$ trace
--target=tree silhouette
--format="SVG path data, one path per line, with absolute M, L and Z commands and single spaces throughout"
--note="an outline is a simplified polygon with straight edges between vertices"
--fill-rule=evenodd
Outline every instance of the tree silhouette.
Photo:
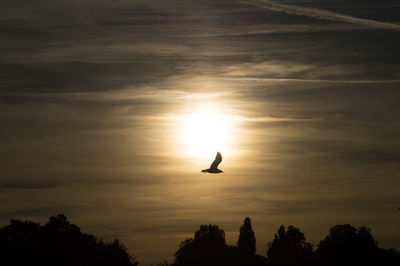
M 27 221 L 23 222 L 16 220 L 11 220 L 10 225 L 6 226 L 0 230 L 0 265 L 37 265 L 37 254 L 41 254 L 42 252 L 39 246 L 40 241 L 41 243 L 40 234 L 40 224 Z
M 216 225 L 212 225 L 210 224 L 208 225 L 201 225 L 199 231 L 198 229 L 195 233 L 195 240 L 198 241 L 213 245 L 214 246 L 219 246 L 217 247 L 225 246 L 225 232 Z
M 225 265 L 227 257 L 227 247 L 225 241 L 225 232 L 216 225 L 201 225 L 199 230 L 196 231 L 194 235 L 194 239 L 187 239 L 181 243 L 179 248 L 175 255 L 177 265 Z
M 305 241 L 304 235 L 298 228 L 291 226 L 288 227 L 287 232 L 282 224 L 275 235 L 274 240 L 270 243 L 267 252 L 267 261 L 268 265 L 274 266 L 295 265 L 311 265 L 313 258 L 312 244 Z
M 327 265 L 396 265 L 400 265 L 398 259 L 395 263 L 396 258 L 396 254 L 388 250 L 380 249 L 373 237 L 369 228 L 365 227 L 361 227 L 358 229 L 348 224 L 341 225 L 337 225 L 331 228 L 328 236 L 322 241 L 321 241 L 317 250 L 317 254 L 318 262 Z
M 237 245 L 240 253 L 245 255 L 246 256 L 250 257 L 255 255 L 256 249 L 256 241 L 254 232 L 251 225 L 251 219 L 247 216 L 244 221 L 244 223 L 240 228 L 240 233 Z
M 225 232 L 215 224 L 202 225 L 194 234 L 194 238 L 190 238 L 181 242 L 179 248 L 174 255 L 176 261 L 170 266 L 289 266 L 311 266 L 315 265 L 334 266 L 342 265 L 347 266 L 400 266 L 400 253 L 394 249 L 384 249 L 380 248 L 367 227 L 356 228 L 348 224 L 334 226 L 330 230 L 328 235 L 320 243 L 316 252 L 314 254 L 311 243 L 307 243 L 304 235 L 297 227 L 289 226 L 286 230 L 283 225 L 279 228 L 267 251 L 267 258 L 256 254 L 256 239 L 251 224 L 251 219 L 246 217 L 240 231 L 237 246 L 227 246 L 225 239 Z M 117 239 L 110 242 L 106 242 L 91 235 L 82 233 L 79 227 L 70 223 L 65 215 L 59 214 L 50 217 L 48 222 L 44 225 L 28 221 L 11 220 L 10 224 L 0 229 L 0 266 L 26 266 L 30 265 L 53 266 L 137 266 L 139 262 L 128 254 L 126 247 Z M 158 266 L 169 266 L 166 261 Z
M 255 254 L 256 250 L 256 241 L 254 232 L 251 225 L 251 220 L 248 216 L 244 220 L 244 224 L 240 227 L 240 231 L 239 238 L 237 244 L 240 259 L 243 265 L 247 265 L 252 262 L 254 261 Z
M 56 265 L 63 266 L 81 265 L 92 266 L 104 266 L 108 265 L 123 266 L 127 266 L 138 265 L 135 259 L 130 256 L 127 251 L 125 246 L 117 239 L 111 242 L 98 241 L 94 236 L 87 234 L 83 234 L 78 226 L 71 224 L 64 215 L 50 216 L 48 223 L 42 226 L 37 223 L 27 221 L 23 222 L 14 220 L 11 220 L 10 225 L 3 227 L 0 231 L 0 265 L 11 266 L 39 265 L 44 266 Z

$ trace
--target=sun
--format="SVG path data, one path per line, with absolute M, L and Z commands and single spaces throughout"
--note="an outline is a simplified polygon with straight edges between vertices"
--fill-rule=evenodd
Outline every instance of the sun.
M 212 111 L 202 111 L 183 115 L 181 122 L 181 136 L 180 138 L 189 154 L 193 157 L 210 157 L 215 156 L 216 152 L 224 150 L 229 142 L 230 138 L 230 120 L 228 116 Z

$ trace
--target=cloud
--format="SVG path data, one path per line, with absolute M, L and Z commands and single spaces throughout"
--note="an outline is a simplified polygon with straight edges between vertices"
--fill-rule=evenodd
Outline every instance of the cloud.
M 356 30 L 362 28 L 362 27 L 355 25 L 343 24 L 331 25 L 303 24 L 252 24 L 250 25 L 242 25 L 234 27 L 229 26 L 227 27 L 215 28 L 208 32 L 204 33 L 197 33 L 188 34 L 188 37 L 218 37 L 229 36 L 234 37 L 234 36 L 257 35 L 265 34 L 288 33 L 311 32 L 334 31 Z
M 399 83 L 400 81 L 400 80 L 367 80 L 369 79 L 361 80 L 341 80 L 319 79 L 306 79 L 284 78 L 259 78 L 245 77 L 242 77 L 238 78 L 228 78 L 225 80 L 238 81 L 243 81 L 264 82 L 291 82 L 322 83 Z
M 346 209 L 356 210 L 352 217 L 364 214 L 370 220 L 377 216 L 371 209 L 371 198 L 377 207 L 389 205 L 396 195 L 399 138 L 399 66 L 398 31 L 366 30 L 395 24 L 359 19 L 325 11 L 281 5 L 270 1 L 252 1 L 258 6 L 269 6 L 268 10 L 229 0 L 113 1 L 53 1 L 39 0 L 31 1 L 3 0 L 0 5 L 1 20 L 0 93 L 0 200 L 3 204 L 0 213 L 0 223 L 6 224 L 9 218 L 39 218 L 45 222 L 50 214 L 63 212 L 75 223 L 87 228 L 88 232 L 111 238 L 119 237 L 144 264 L 169 257 L 182 239 L 191 236 L 201 223 L 215 222 L 231 233 L 234 244 L 243 217 L 249 215 L 261 226 L 257 230 L 257 242 L 261 251 L 271 239 L 279 223 L 309 224 L 313 220 L 326 230 L 332 223 L 331 216 L 352 223 Z M 225 175 L 217 178 L 198 174 L 200 162 L 188 159 L 177 138 L 181 115 L 205 104 L 214 103 L 240 120 L 233 133 L 241 138 L 235 143 L 233 155 L 224 157 Z M 352 9 L 377 19 L 375 8 Z M 383 3 L 381 12 L 388 16 L 397 9 Z M 304 231 L 319 240 L 314 230 Z M 342 206 L 340 212 L 329 206 Z M 251 162 L 244 155 L 255 155 Z M 337 0 L 330 8 L 338 8 Z M 321 216 L 320 209 L 329 213 Z M 145 242 L 150 233 L 152 241 Z M 325 5 L 322 0 L 313 3 Z
M 385 150 L 370 149 L 368 150 L 364 150 L 348 152 L 344 152 L 340 154 L 339 153 L 340 158 L 347 160 L 347 161 L 364 163 L 369 164 L 380 164 L 382 163 L 387 164 L 387 163 L 394 164 L 392 163 L 399 164 L 400 162 L 400 156 L 399 152 L 395 151 Z
M 364 19 L 342 14 L 330 11 L 312 8 L 296 6 L 292 5 L 280 4 L 272 1 L 266 0 L 250 0 L 245 3 L 251 3 L 262 8 L 274 11 L 284 12 L 290 14 L 305 16 L 324 20 L 350 23 L 364 26 L 369 28 L 393 30 L 400 31 L 400 25 L 392 23 L 387 22 L 383 22 L 369 19 Z

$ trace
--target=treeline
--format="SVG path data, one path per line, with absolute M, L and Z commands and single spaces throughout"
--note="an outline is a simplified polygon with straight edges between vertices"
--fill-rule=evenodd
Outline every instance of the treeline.
M 400 266 L 400 253 L 393 249 L 384 249 L 379 247 L 368 228 L 364 227 L 356 228 L 348 224 L 334 226 L 330 230 L 329 234 L 314 248 L 312 244 L 306 241 L 304 234 L 297 228 L 293 226 L 279 228 L 273 240 L 269 243 L 264 256 L 256 254 L 256 238 L 251 224 L 251 220 L 247 217 L 240 228 L 237 246 L 226 245 L 225 232 L 217 225 L 201 225 L 192 238 L 182 241 L 174 255 L 175 261 L 171 264 L 164 262 L 160 266 L 270 266 L 371 266 L 375 265 L 390 266 Z M 64 215 L 50 216 L 49 222 L 43 225 L 28 221 L 23 222 L 15 220 L 11 220 L 10 224 L 0 229 L 0 265 L 9 266 L 37 265 L 84 266 L 98 265 L 127 266 L 138 265 L 137 260 L 127 252 L 126 247 L 116 239 L 110 242 L 106 242 L 91 235 L 82 233 L 79 227 L 70 223 Z
M 110 242 L 106 242 L 91 235 L 82 233 L 79 227 L 70 223 L 64 215 L 50 216 L 48 223 L 41 226 L 40 224 L 28 221 L 11 220 L 10 224 L 0 229 L 0 265 L 5 266 L 76 266 L 107 266 L 111 265 L 120 266 L 137 266 L 138 264 L 134 257 L 130 256 L 127 251 L 125 246 L 116 239 Z
M 256 254 L 256 239 L 251 224 L 251 220 L 247 217 L 241 227 L 236 247 L 225 244 L 225 232 L 216 225 L 202 225 L 195 233 L 193 238 L 183 241 L 175 255 L 175 262 L 170 266 L 193 266 L 208 265 L 215 266 L 219 265 L 240 266 L 379 266 L 400 266 L 400 253 L 393 249 L 383 249 L 379 247 L 368 228 L 362 227 L 358 229 L 348 224 L 333 226 L 324 240 L 321 241 L 315 250 L 312 244 L 306 241 L 304 234 L 297 228 L 293 226 L 286 227 L 280 226 L 272 242 L 269 243 L 264 257 Z M 165 263 L 159 265 L 169 265 Z

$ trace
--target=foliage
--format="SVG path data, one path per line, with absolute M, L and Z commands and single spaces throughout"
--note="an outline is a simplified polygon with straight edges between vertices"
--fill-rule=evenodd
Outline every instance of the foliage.
M 305 241 L 305 236 L 298 228 L 291 226 L 288 227 L 287 232 L 283 224 L 278 230 L 273 241 L 269 243 L 269 247 L 267 251 L 267 259 L 268 265 L 278 265 L 276 266 L 285 265 L 311 265 L 313 256 L 312 245 Z
M 240 228 L 240 233 L 237 245 L 240 253 L 244 255 L 243 256 L 247 257 L 251 257 L 255 255 L 256 249 L 256 241 L 254 232 L 251 225 L 251 219 L 247 216 L 244 221 L 244 223 Z
M 246 217 L 240 231 L 237 246 L 230 246 L 226 244 L 224 231 L 215 224 L 201 225 L 192 238 L 182 241 L 175 254 L 175 263 L 169 264 L 165 261 L 158 266 L 254 266 L 315 266 L 319 265 L 330 266 L 342 265 L 347 266 L 373 266 L 377 265 L 394 266 L 400 266 L 400 254 L 397 250 L 380 248 L 367 227 L 356 228 L 348 224 L 338 225 L 331 228 L 328 235 L 321 241 L 315 253 L 311 244 L 307 242 L 305 236 L 298 228 L 291 226 L 286 229 L 283 225 L 279 228 L 272 242 L 270 242 L 267 251 L 267 257 L 256 254 L 256 240 L 250 218 Z M 29 221 L 11 220 L 10 224 L 0 229 L 0 265 L 11 266 L 39 265 L 44 266 L 56 265 L 61 266 L 129 266 L 138 265 L 136 259 L 128 254 L 126 247 L 117 239 L 110 242 L 106 242 L 91 235 L 82 233 L 79 227 L 70 223 L 64 215 L 56 215 L 50 217 L 48 222 L 43 225 Z
M 397 264 L 396 261 L 396 254 L 388 250 L 380 249 L 377 243 L 374 239 L 369 228 L 361 227 L 358 229 L 348 224 L 344 224 L 342 225 L 337 225 L 331 228 L 328 236 L 322 241 L 320 243 L 316 253 L 317 253 L 318 263 L 326 265 L 366 265 L 364 266 L 373 265 L 399 265 L 398 254 L 397 255 Z
M 0 229 L 0 264 L 6 266 L 40 265 L 45 266 L 49 265 L 70 266 L 74 265 L 97 266 L 109 265 L 122 266 L 130 266 L 139 264 L 128 253 L 125 246 L 117 239 L 111 242 L 105 242 L 102 240 L 98 240 L 92 235 L 81 233 L 80 228 L 75 225 L 70 223 L 64 215 L 60 214 L 55 216 L 50 217 L 48 223 L 42 226 L 37 223 L 26 221 L 11 220 L 10 224 Z
M 286 229 L 283 225 L 279 228 L 267 250 L 267 257 L 257 255 L 255 245 L 256 241 L 250 218 L 246 217 L 243 224 L 240 228 L 240 233 L 237 246 L 228 246 L 225 242 L 225 232 L 216 225 L 203 225 L 195 232 L 194 237 L 183 241 L 175 255 L 175 263 L 170 266 L 198 266 L 202 265 L 219 266 L 297 266 L 317 266 L 321 265 L 332 266 L 342 265 L 347 266 L 370 266 L 375 265 L 400 266 L 400 253 L 392 248 L 388 250 L 379 248 L 371 233 L 370 229 L 363 227 L 357 229 L 349 225 L 337 225 L 331 228 L 329 235 L 319 244 L 318 248 L 314 253 L 312 244 L 306 241 L 304 234 L 296 227 L 290 226 Z
M 225 232 L 216 225 L 201 225 L 199 230 L 196 231 L 193 239 L 187 239 L 181 243 L 179 248 L 175 255 L 177 265 L 222 265 L 225 263 L 227 251 L 227 247 L 225 241 Z

